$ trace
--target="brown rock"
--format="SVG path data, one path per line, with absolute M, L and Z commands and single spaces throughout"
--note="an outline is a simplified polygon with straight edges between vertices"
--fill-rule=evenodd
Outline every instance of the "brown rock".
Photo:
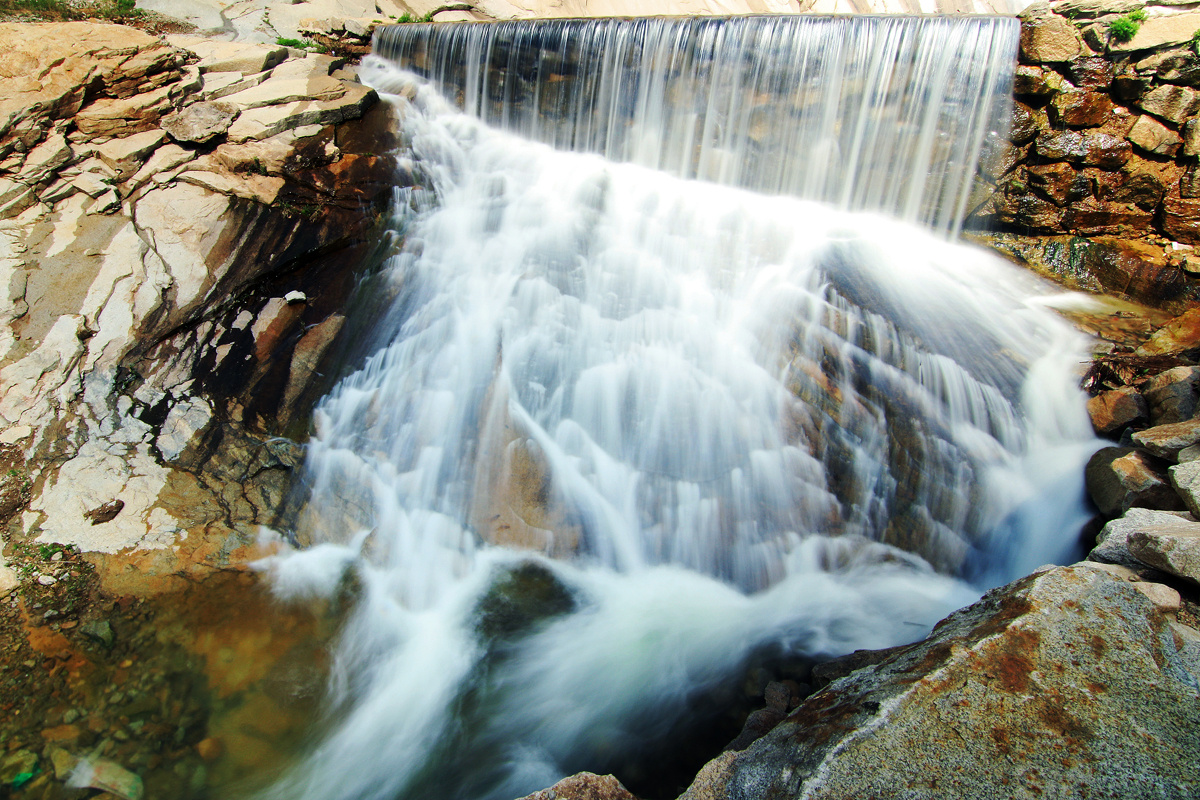
M 1151 79 L 1131 74 L 1115 76 L 1112 86 L 1112 94 L 1116 99 L 1126 102 L 1137 102 L 1151 86 Z
M 64 742 L 73 741 L 77 739 L 82 735 L 82 731 L 77 725 L 71 724 L 65 724 L 54 727 L 45 729 L 41 731 L 42 738 L 48 743 Z
M 1061 0 L 1053 5 L 1055 12 L 1070 19 L 1089 19 L 1114 14 L 1122 14 L 1144 7 L 1140 0 Z
M 1003 222 L 1042 231 L 1054 231 L 1059 229 L 1064 211 L 1051 202 L 1035 195 L 1025 193 L 1023 194 L 1006 194 L 999 199 L 996 211 L 997 218 Z
M 223 755 L 225 747 L 219 738 L 212 737 L 208 737 L 197 743 L 195 747 L 198 755 L 206 762 L 211 762 L 215 761 Z
M 1167 184 L 1163 178 L 1163 172 L 1169 174 L 1170 168 L 1149 162 L 1136 155 L 1131 157 L 1119 173 L 1091 169 L 1085 172 L 1096 198 L 1104 202 L 1131 203 L 1146 211 L 1154 209 L 1166 194 Z
M 1098 127 L 1107 121 L 1114 107 L 1112 102 L 1107 95 L 1092 91 L 1075 90 L 1062 92 L 1054 97 L 1049 107 L 1050 119 L 1056 126 L 1081 127 Z
M 1035 142 L 1035 148 L 1038 154 L 1050 160 L 1060 160 L 1112 169 L 1119 168 L 1128 160 L 1132 151 L 1129 143 L 1123 139 L 1108 133 L 1094 132 L 1071 132 L 1053 132 L 1039 135 Z
M 1092 90 L 1107 89 L 1111 84 L 1115 74 L 1114 64 L 1108 59 L 1098 56 L 1089 56 L 1076 59 L 1068 65 L 1068 74 L 1072 82 L 1078 87 L 1082 89 Z
M 114 99 L 100 99 L 88 105 L 75 116 L 75 124 L 79 131 L 89 137 L 113 136 L 120 137 L 151 130 L 157 126 L 161 117 L 173 109 L 172 87 L 166 86 L 152 92 Z
M 1189 50 L 1169 50 L 1152 56 L 1139 62 L 1136 66 L 1137 71 L 1144 74 L 1152 71 L 1159 79 L 1168 83 L 1183 85 L 1196 85 L 1200 80 L 1200 60 Z
M 1164 199 L 1162 221 L 1164 231 L 1177 241 L 1192 244 L 1200 244 L 1200 201 L 1191 199 L 1176 199 L 1169 196 Z
M 101 505 L 84 513 L 84 518 L 89 519 L 92 525 L 104 524 L 113 520 L 120 512 L 124 508 L 125 504 L 123 500 L 117 499 Z
M 1046 196 L 1057 205 L 1061 206 L 1069 199 L 1073 200 L 1084 196 L 1090 188 L 1088 179 L 1081 177 L 1071 165 L 1061 162 L 1049 163 L 1051 164 L 1032 165 L 1028 166 L 1028 183 L 1030 187 Z
M 1072 23 L 1060 16 L 1049 14 L 1040 18 L 1032 19 L 1027 17 L 1022 20 L 1020 39 L 1021 55 L 1031 63 L 1053 63 L 1070 61 L 1078 57 L 1083 49 L 1083 43 L 1078 32 Z
M 1134 234 L 1145 229 L 1151 224 L 1153 217 L 1149 212 L 1122 204 L 1109 204 L 1092 201 L 1070 205 L 1063 217 L 1062 222 L 1064 229 L 1087 235 L 1101 235 Z
M 150 35 L 126 26 L 69 22 L 39 25 L 27 24 L 0 24 L 0 73 L 3 89 L 0 93 L 0 153 L 7 152 L 21 131 L 34 132 L 27 146 L 32 146 L 49 126 L 49 121 L 70 117 L 78 112 L 89 92 L 101 98 L 126 97 L 139 91 L 138 86 L 149 81 L 161 86 L 178 80 L 185 54 Z
M 1146 401 L 1134 387 L 1127 386 L 1105 392 L 1088 400 L 1087 408 L 1094 430 L 1101 435 L 1114 432 L 1148 417 L 1148 409 Z
M 1182 130 L 1183 145 L 1182 154 L 1188 156 L 1193 156 L 1200 155 L 1200 120 L 1193 119 L 1188 121 L 1184 126 Z
M 1172 45 L 1180 45 L 1190 41 L 1195 31 L 1200 28 L 1200 13 L 1182 13 L 1176 14 L 1150 17 L 1142 23 L 1136 35 L 1128 42 L 1109 41 L 1109 50 L 1114 53 L 1125 53 L 1159 48 Z
M 563 779 L 549 788 L 538 791 L 519 800 L 637 800 L 613 775 L 597 775 L 586 771 Z
M 1167 510 L 1183 510 L 1185 506 L 1170 483 L 1166 465 L 1159 463 L 1146 454 L 1134 448 L 1106 447 L 1098 451 L 1090 458 L 1085 470 L 1085 477 L 1088 494 L 1102 514 L 1108 517 L 1118 516 L 1134 507 Z
M 1133 144 L 1149 152 L 1157 155 L 1172 156 L 1179 150 L 1183 142 L 1182 138 L 1174 131 L 1161 124 L 1149 116 L 1143 115 L 1136 120 L 1127 137 Z
M 288 380 L 285 390 L 282 415 L 289 416 L 303 391 L 310 386 L 313 373 L 319 364 L 321 359 L 345 323 L 345 316 L 333 314 L 307 331 L 297 344 L 290 364 Z
M 1148 341 L 1138 348 L 1137 353 L 1143 355 L 1156 355 L 1177 353 L 1200 346 L 1200 307 L 1188 311 L 1172 320 L 1154 333 Z
M 150 130 L 130 136 L 111 140 L 97 147 L 96 153 L 100 160 L 116 173 L 117 180 L 121 181 L 135 174 L 146 161 L 148 157 L 164 140 L 165 136 L 161 130 Z
M 1014 100 L 1012 118 L 1010 128 L 1010 139 L 1015 144 L 1024 144 L 1033 141 L 1039 131 L 1038 119 L 1032 108 L 1018 100 Z

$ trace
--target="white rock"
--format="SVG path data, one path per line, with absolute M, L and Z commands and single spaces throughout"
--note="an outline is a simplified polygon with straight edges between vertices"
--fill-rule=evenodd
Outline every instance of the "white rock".
M 0 566 L 0 597 L 4 597 L 19 587 L 20 583 L 17 573 L 11 568 L 7 566 Z
M 291 291 L 284 295 L 284 301 L 289 304 L 307 303 L 308 298 L 305 293 L 298 291 Z
M 37 583 L 44 586 L 51 586 L 58 582 L 53 576 L 49 575 L 42 574 L 37 577 Z
M 166 135 L 162 129 L 156 129 L 109 141 L 97 147 L 97 156 L 113 170 L 120 181 L 135 174 L 149 156 L 164 140 Z
M 212 409 L 201 397 L 191 397 L 173 405 L 163 423 L 160 434 L 156 440 L 156 444 L 165 459 L 173 462 L 195 439 L 197 435 L 203 431 L 212 417 Z

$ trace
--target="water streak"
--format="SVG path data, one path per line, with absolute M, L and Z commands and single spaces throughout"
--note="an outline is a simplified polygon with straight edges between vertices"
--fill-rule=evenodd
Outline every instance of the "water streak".
M 494 125 L 563 150 L 595 152 L 676 175 L 823 201 L 847 210 L 872 210 L 956 233 L 969 194 L 982 138 L 1006 124 L 1018 24 L 1012 17 L 957 18 L 880 16 L 826 17 L 805 15 L 724 18 L 551 20 L 480 25 L 399 25 L 377 31 L 375 52 L 430 79 L 470 114 Z
M 362 74 L 397 106 L 407 153 L 429 189 L 397 192 L 396 223 L 404 242 L 369 288 L 373 307 L 384 308 L 350 373 L 319 406 L 306 469 L 310 498 L 295 534 L 310 547 L 267 560 L 281 595 L 333 594 L 353 584 L 356 603 L 338 644 L 328 735 L 268 796 L 317 800 L 446 798 L 510 800 L 576 770 L 625 770 L 730 683 L 761 654 L 821 656 L 909 641 L 989 584 L 1069 554 L 1083 517 L 1081 463 L 1094 445 L 1072 373 L 1081 341 L 1041 303 L 1046 288 L 1008 263 L 879 214 L 849 213 L 846 208 L 884 209 L 951 230 L 969 146 L 955 143 L 921 184 L 865 168 L 868 150 L 894 155 L 905 147 L 873 129 L 855 159 L 831 160 L 799 132 L 800 150 L 777 153 L 789 176 L 830 169 L 815 196 L 772 196 L 695 176 L 781 191 L 794 184 L 757 186 L 743 169 L 706 174 L 707 155 L 668 164 L 673 121 L 648 112 L 631 123 L 615 100 L 603 139 L 580 142 L 580 121 L 604 117 L 593 102 L 567 127 L 522 117 L 505 101 L 507 133 L 453 107 L 437 91 L 384 58 L 371 57 Z M 893 41 L 892 54 L 912 47 L 888 22 L 805 21 L 794 43 L 769 19 L 732 26 L 642 21 L 574 26 L 582 42 L 559 47 L 638 67 L 641 81 L 713 97 L 657 68 L 687 56 L 710 65 L 712 84 L 747 84 L 745 60 L 772 33 L 799 75 L 913 72 L 912 63 L 866 66 L 848 51 Z M 898 141 L 940 141 L 938 121 L 962 114 L 958 93 L 911 89 L 934 106 L 900 114 L 936 132 L 895 131 Z M 940 41 L 976 41 L 990 22 L 907 21 L 916 40 L 937 29 Z M 505 26 L 468 26 L 425 48 L 431 62 L 450 51 L 502 34 Z M 542 67 L 529 71 L 512 48 L 504 80 L 549 80 Z M 700 46 L 707 39 L 738 42 L 735 59 Z M 736 163 L 754 148 L 736 136 L 722 144 Z M 667 57 L 646 31 L 688 46 Z M 602 85 L 632 73 L 579 71 Z M 837 47 L 817 48 L 821 23 Z M 987 90 L 969 108 L 995 104 Z M 948 202 L 932 216 L 912 209 Z M 831 127 L 856 127 L 853 113 Z

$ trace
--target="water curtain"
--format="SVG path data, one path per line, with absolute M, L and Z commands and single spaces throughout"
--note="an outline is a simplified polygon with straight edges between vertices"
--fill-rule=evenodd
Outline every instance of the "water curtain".
M 339 386 L 319 404 L 304 474 L 309 498 L 292 537 L 305 546 L 265 561 L 282 596 L 351 595 L 354 602 L 337 647 L 329 716 L 322 740 L 268 796 L 310 800 L 424 798 L 511 800 L 577 770 L 615 771 L 635 783 L 681 749 L 670 744 L 756 662 L 812 658 L 909 641 L 985 586 L 1068 554 L 1084 517 L 1080 465 L 1094 445 L 1072 373 L 1081 341 L 1041 301 L 1047 288 L 1006 262 L 951 242 L 982 140 L 993 128 L 1015 51 L 1015 20 L 874 18 L 570 21 L 390 27 L 361 72 L 396 108 L 403 161 L 418 185 L 396 191 L 389 261 L 366 283 L 355 314 L 362 334 Z
M 469 114 L 490 124 L 560 149 L 600 153 L 610 160 L 633 162 L 674 175 L 822 201 L 847 210 L 871 210 L 955 233 L 968 199 L 982 139 L 1006 125 L 1018 26 L 1014 18 L 768 16 L 735 18 L 552 20 L 481 25 L 400 25 L 376 33 L 375 52 L 429 79 Z

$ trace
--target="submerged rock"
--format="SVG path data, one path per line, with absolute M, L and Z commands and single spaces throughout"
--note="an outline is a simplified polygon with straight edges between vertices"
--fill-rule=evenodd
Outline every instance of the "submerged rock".
M 727 753 L 707 766 L 684 797 L 693 800 L 734 798 L 959 797 L 1194 797 L 1200 789 L 1200 777 L 1192 766 L 1200 760 L 1200 658 L 1146 595 L 1105 570 L 1078 565 L 1038 573 L 994 591 L 940 623 L 927 640 L 877 665 L 853 673 L 810 698 L 780 726 L 742 753 Z

